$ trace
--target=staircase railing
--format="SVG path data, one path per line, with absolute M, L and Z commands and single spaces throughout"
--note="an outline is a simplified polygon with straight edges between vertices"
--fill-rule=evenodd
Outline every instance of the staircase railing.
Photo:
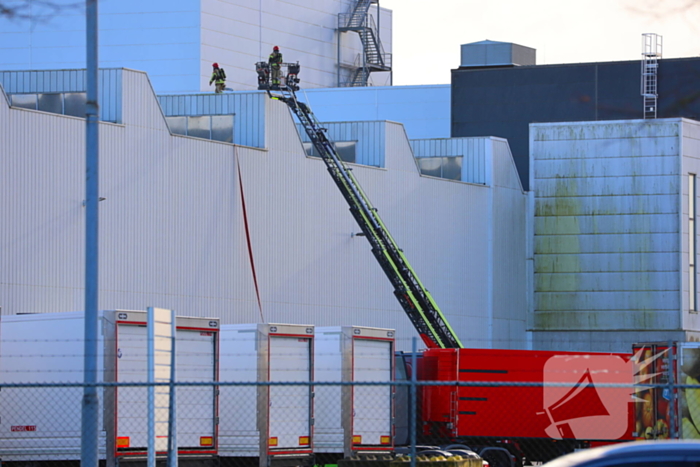
M 369 15 L 368 18 L 368 26 L 365 30 L 366 37 L 363 37 L 363 32 L 360 33 L 368 63 L 382 67 L 386 66 L 385 57 L 386 54 L 379 38 L 379 32 L 373 16 Z
M 367 82 L 369 77 L 370 71 L 363 60 L 362 54 L 357 54 L 357 55 L 352 65 L 346 65 L 346 67 L 351 69 L 349 79 L 340 83 L 340 87 L 360 87 L 367 86 Z
M 368 15 L 369 8 L 372 2 L 371 0 L 359 0 L 354 6 L 352 11 L 348 13 L 343 13 L 339 14 L 339 23 L 338 27 L 341 29 L 355 29 L 365 27 L 365 20 Z
M 378 28 L 373 16 L 369 14 L 369 8 L 372 3 L 378 3 L 377 0 L 358 0 L 351 12 L 338 14 L 338 31 L 354 31 L 358 33 L 363 47 L 363 53 L 359 62 L 355 64 L 351 79 L 344 83 L 338 83 L 342 86 L 368 86 L 370 73 L 377 71 L 391 71 L 392 55 L 385 52 L 380 37 Z M 340 62 L 339 67 L 344 65 Z

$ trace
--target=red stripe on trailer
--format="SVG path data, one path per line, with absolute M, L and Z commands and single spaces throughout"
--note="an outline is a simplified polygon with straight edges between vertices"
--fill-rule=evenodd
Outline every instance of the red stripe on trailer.
M 278 451 L 268 450 L 268 454 L 271 455 L 275 455 L 296 454 L 308 454 L 312 453 L 312 450 L 298 450 Z
M 176 330 L 187 330 L 202 331 L 215 332 L 219 330 L 219 327 L 200 327 L 180 326 L 176 326 Z M 148 322 L 140 321 L 117 320 L 115 324 L 122 324 L 142 326 L 146 326 Z
M 271 332 L 270 331 L 269 336 L 282 337 L 296 337 L 309 339 L 313 337 L 313 334 L 296 334 L 276 333 Z
M 216 450 L 181 450 L 177 452 L 180 454 L 216 454 Z
M 177 326 L 176 329 L 179 330 L 188 330 L 201 331 L 214 332 L 218 332 L 220 328 L 216 327 L 206 328 L 195 327 Z
M 216 454 L 216 451 L 212 450 L 179 450 L 177 454 Z M 148 451 L 144 450 L 140 451 L 120 452 L 116 454 L 119 456 L 142 456 Z M 166 454 L 168 451 L 157 451 L 157 454 Z
M 388 337 L 378 337 L 368 336 L 356 335 L 358 336 L 353 336 L 353 339 L 375 340 L 394 342 L 396 338 Z

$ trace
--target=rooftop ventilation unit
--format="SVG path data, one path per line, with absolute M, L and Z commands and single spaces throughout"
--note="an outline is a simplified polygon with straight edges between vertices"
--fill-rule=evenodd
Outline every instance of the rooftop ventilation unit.
M 536 50 L 531 48 L 511 43 L 486 40 L 484 41 L 466 44 L 461 45 L 461 63 L 460 68 L 491 67 L 508 67 L 532 65 L 536 65 Z

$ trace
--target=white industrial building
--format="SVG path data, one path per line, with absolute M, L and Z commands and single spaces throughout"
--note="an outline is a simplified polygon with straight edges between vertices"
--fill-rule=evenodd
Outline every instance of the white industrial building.
M 639 341 L 698 340 L 699 332 L 695 260 L 695 208 L 699 123 L 685 119 L 615 121 L 531 124 L 531 197 L 522 191 L 506 140 L 492 137 L 410 140 L 401 124 L 385 120 L 326 123 L 328 133 L 352 168 L 395 239 L 467 347 L 627 351 Z M 379 326 L 397 329 L 397 347 L 407 349 L 415 332 L 401 307 L 334 183 L 286 106 L 261 92 L 156 96 L 145 73 L 122 69 L 101 70 L 101 109 L 100 298 L 101 309 L 143 309 L 149 305 L 175 309 L 180 315 L 221 317 L 223 323 L 282 322 L 333 326 Z M 3 249 L 0 288 L 2 314 L 72 311 L 83 309 L 84 187 L 84 70 L 0 73 L 4 95 L 0 102 Z
M 392 11 L 379 6 L 379 0 L 328 0 L 311 2 L 303 0 L 262 0 L 253 2 L 236 0 L 116 0 L 99 2 L 99 66 L 107 68 L 133 68 L 147 72 L 158 93 L 188 93 L 214 90 L 209 84 L 214 61 L 226 70 L 228 87 L 236 91 L 257 89 L 255 62 L 268 59 L 274 45 L 280 46 L 285 62 L 298 62 L 303 66 L 303 88 L 347 86 L 391 85 L 392 37 Z M 27 2 L 28 6 L 9 4 L 31 20 L 20 20 L 0 15 L 0 61 L 3 70 L 48 70 L 85 68 L 85 18 L 82 3 L 71 0 L 52 0 L 48 6 L 39 2 Z
M 101 70 L 100 177 L 100 309 L 144 309 L 151 305 L 174 309 L 179 315 L 220 317 L 222 323 L 280 322 L 325 326 L 350 325 L 397 329 L 397 349 L 409 349 L 415 331 L 394 296 L 392 287 L 377 263 L 341 195 L 320 159 L 309 155 L 287 106 L 261 92 L 243 92 L 224 95 L 164 96 L 158 100 L 145 73 L 128 70 Z M 522 190 L 506 140 L 491 137 L 409 141 L 401 124 L 388 121 L 329 124 L 329 133 L 354 155 L 353 172 L 395 239 L 465 345 L 471 347 L 526 348 L 527 281 L 526 246 L 527 195 Z M 1 314 L 42 313 L 82 310 L 84 297 L 85 120 L 76 116 L 84 103 L 84 71 L 2 73 L 3 94 L 0 98 L 0 181 L 2 187 L 0 279 Z
M 392 14 L 375 0 L 332 0 L 321 2 L 262 0 L 253 5 L 235 0 L 122 0 L 100 3 L 100 110 L 101 114 L 100 305 L 102 309 L 166 307 L 188 316 L 221 316 L 222 323 L 283 322 L 323 326 L 354 325 L 397 329 L 397 348 L 410 348 L 409 337 L 415 335 L 389 284 L 326 170 L 285 106 L 256 91 L 255 61 L 266 59 L 273 45 L 281 45 L 286 61 L 301 63 L 299 98 L 315 110 L 419 276 L 467 347 L 628 351 L 634 341 L 700 340 L 694 224 L 697 122 L 690 120 L 620 121 L 531 124 L 529 193 L 523 193 L 507 140 L 490 136 L 451 138 L 457 115 L 474 111 L 454 94 L 460 85 L 391 86 Z M 72 311 L 83 309 L 84 179 L 85 30 L 83 13 L 70 8 L 58 10 L 48 21 L 0 21 L 1 85 L 6 96 L 0 98 L 0 177 L 3 193 L 0 236 L 5 254 L 0 257 L 0 306 L 2 314 Z M 534 49 L 488 41 L 462 46 L 462 60 L 476 57 L 480 67 L 526 64 L 534 68 Z M 225 67 L 233 93 L 207 94 L 212 61 Z M 518 58 L 500 59 L 496 51 L 518 52 Z M 692 81 L 694 70 L 670 74 Z M 41 5 L 32 5 L 31 17 L 42 17 Z M 470 121 L 468 126 L 481 135 L 480 122 Z M 487 108 L 503 110 L 485 97 Z M 492 89 L 511 88 L 497 80 Z M 636 70 L 631 98 L 637 96 Z
M 534 330 L 533 343 L 536 348 L 552 349 L 629 351 L 634 342 L 700 341 L 700 318 L 698 314 L 697 263 L 697 176 L 700 171 L 700 122 L 686 119 L 652 119 L 598 122 L 530 124 L 531 185 L 534 189 L 534 307 L 529 327 Z

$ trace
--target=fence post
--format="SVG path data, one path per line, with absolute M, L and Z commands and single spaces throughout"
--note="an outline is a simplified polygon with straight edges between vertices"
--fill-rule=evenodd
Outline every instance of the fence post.
M 409 422 L 409 435 L 410 443 L 411 467 L 415 467 L 417 451 L 416 447 L 417 441 L 416 437 L 417 421 L 417 370 L 417 338 L 413 336 L 412 345 L 412 365 L 410 391 L 410 406 L 412 407 L 411 416 Z
M 148 331 L 147 346 L 147 418 L 147 467 L 156 467 L 155 440 L 155 359 L 155 338 L 154 334 L 155 320 L 155 313 L 153 309 L 149 307 L 147 315 L 147 327 Z
M 676 433 L 676 412 L 678 401 L 678 394 L 676 390 L 675 377 L 674 379 L 677 355 L 675 350 L 681 350 L 674 347 L 672 340 L 668 345 L 668 351 L 667 386 L 669 405 L 669 438 L 672 439 L 680 438 L 680 433 Z
M 171 360 L 169 394 L 169 400 L 168 451 L 168 459 L 167 461 L 168 467 L 178 467 L 178 452 L 177 429 L 176 391 L 175 380 L 176 382 L 176 364 L 177 360 L 176 356 L 177 332 L 177 320 L 173 313 L 171 325 L 172 325 L 171 350 Z

